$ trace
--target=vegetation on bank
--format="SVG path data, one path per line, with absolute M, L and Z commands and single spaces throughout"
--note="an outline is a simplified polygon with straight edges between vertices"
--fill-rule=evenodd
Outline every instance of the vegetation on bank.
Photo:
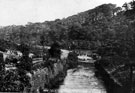
M 43 54 L 47 56 L 43 56 L 42 55 L 43 59 L 42 61 L 40 57 L 40 62 L 39 59 L 36 63 L 34 62 L 33 62 L 31 58 L 27 58 L 25 53 L 27 52 L 28 55 L 29 49 L 29 48 L 23 45 L 21 45 L 22 47 L 22 51 L 20 52 L 25 52 L 21 58 L 21 59 L 16 60 L 16 62 L 12 62 L 12 59 L 8 60 L 8 63 L 6 64 L 2 57 L 0 58 L 1 64 L 5 64 L 4 65 L 0 65 L 1 66 L 0 81 L 0 91 L 3 92 L 28 92 L 37 93 L 37 90 L 42 91 L 41 93 L 43 92 L 44 89 L 50 90 L 48 89 L 54 89 L 59 87 L 59 81 L 61 84 L 64 79 L 65 78 L 67 69 L 77 66 L 77 56 L 75 53 L 71 52 L 64 52 L 67 53 L 66 57 L 60 48 L 58 43 L 54 43 L 49 50 L 46 51 L 49 51 Z M 6 69 L 9 64 L 11 65 L 10 69 Z M 15 69 L 13 68 L 14 66 L 15 68 Z M 2 53 L 1 54 L 2 56 Z
M 57 19 L 54 21 L 46 21 L 42 23 L 28 23 L 27 25 L 23 26 L 14 26 L 16 25 L 0 28 L 0 46 L 3 47 L 3 46 L 9 48 L 14 47 L 16 44 L 25 43 L 30 46 L 31 46 L 32 51 L 37 51 L 36 47 L 33 47 L 39 45 L 46 46 L 51 45 L 53 42 L 58 41 L 61 43 L 61 48 L 70 49 L 74 50 L 75 49 L 87 49 L 91 50 L 95 52 L 101 56 L 101 60 L 100 61 L 103 67 L 109 71 L 112 75 L 119 79 L 119 81 L 126 85 L 127 83 L 131 82 L 129 77 L 130 71 L 128 66 L 122 67 L 124 65 L 134 64 L 135 62 L 135 1 L 131 1 L 131 2 L 123 4 L 123 7 L 118 7 L 114 4 L 104 4 L 99 6 L 95 8 L 63 19 Z M 133 80 L 134 82 L 135 78 L 133 75 Z M 133 69 L 134 71 L 134 66 Z

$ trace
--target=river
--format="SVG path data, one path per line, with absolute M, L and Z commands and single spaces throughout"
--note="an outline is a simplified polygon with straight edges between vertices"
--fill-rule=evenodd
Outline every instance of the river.
M 58 90 L 58 93 L 107 93 L 102 81 L 95 77 L 95 70 L 94 65 L 90 64 L 86 64 L 84 65 L 78 65 L 78 67 L 74 69 L 71 69 L 67 71 L 67 76 L 66 76 L 64 81 L 62 85 L 61 84 Z

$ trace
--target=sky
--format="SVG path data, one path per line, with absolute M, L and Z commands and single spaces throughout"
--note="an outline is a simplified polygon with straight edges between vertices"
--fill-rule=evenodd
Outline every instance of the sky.
M 122 6 L 125 2 L 129 2 L 133 0 L 0 0 L 0 26 L 17 25 L 24 25 L 28 23 L 29 22 L 33 22 L 31 23 L 37 22 L 41 22 L 48 21 L 52 20 L 65 18 L 69 16 L 71 16 L 80 12 L 82 12 L 90 9 L 95 8 L 95 7 L 105 3 L 110 3 L 117 4 L 117 6 Z

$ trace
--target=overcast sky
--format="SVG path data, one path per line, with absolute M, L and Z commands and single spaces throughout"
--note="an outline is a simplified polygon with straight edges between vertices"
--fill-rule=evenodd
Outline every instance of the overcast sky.
M 99 5 L 106 3 L 111 3 L 119 5 L 117 6 L 121 6 L 126 2 L 133 1 L 131 0 L 0 0 L 0 26 L 15 25 L 24 25 L 28 23 L 26 22 L 43 22 L 48 20 L 54 20 L 58 18 L 60 19 L 65 18 L 72 15 L 91 9 Z

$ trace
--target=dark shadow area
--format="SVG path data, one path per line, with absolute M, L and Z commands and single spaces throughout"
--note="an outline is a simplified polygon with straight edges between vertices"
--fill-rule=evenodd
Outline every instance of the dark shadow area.
M 110 76 L 100 64 L 96 63 L 95 62 L 96 73 L 95 71 L 95 76 L 103 81 L 104 85 L 106 89 L 107 93 L 129 93 L 129 88 L 124 86 L 121 86 L 119 85 L 115 82 L 114 81 Z

